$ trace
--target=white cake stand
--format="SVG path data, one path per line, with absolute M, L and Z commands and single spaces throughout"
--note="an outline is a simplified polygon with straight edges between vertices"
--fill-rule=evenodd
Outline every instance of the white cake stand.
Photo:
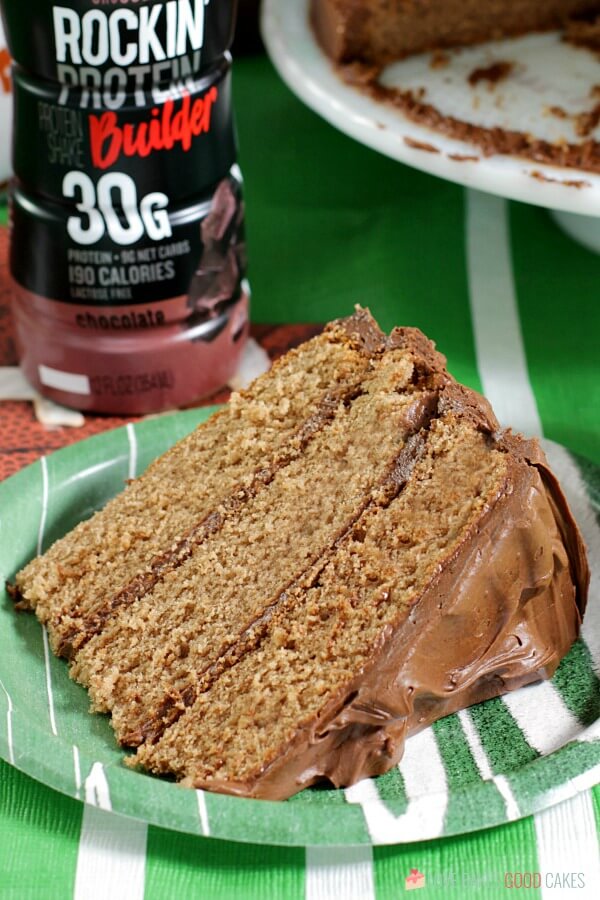
M 263 0 L 262 32 L 270 57 L 286 83 L 307 105 L 340 130 L 376 150 L 416 168 L 478 190 L 548 208 L 559 225 L 575 240 L 600 253 L 600 174 L 545 164 L 514 156 L 486 156 L 474 145 L 459 141 L 411 121 L 398 110 L 345 83 L 316 42 L 308 19 L 308 0 Z M 429 53 L 388 66 L 381 77 L 384 85 L 415 91 L 425 89 L 425 101 L 445 114 L 476 125 L 521 131 L 550 142 L 580 143 L 583 139 L 576 132 L 575 116 L 590 111 L 600 100 L 593 87 L 600 84 L 600 63 L 593 53 L 562 42 L 559 34 L 549 33 L 487 44 L 451 53 L 446 65 L 434 69 Z M 508 77 L 494 85 L 485 80 L 471 86 L 468 76 L 477 69 L 485 69 L 499 61 L 513 63 Z M 600 126 L 588 133 L 587 138 L 600 140 Z M 565 110 L 567 117 L 558 114 L 556 110 Z

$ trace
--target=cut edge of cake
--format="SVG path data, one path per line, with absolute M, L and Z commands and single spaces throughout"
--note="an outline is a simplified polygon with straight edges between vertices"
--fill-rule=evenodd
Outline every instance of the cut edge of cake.
M 565 26 L 575 17 L 583 18 L 600 13 L 600 3 L 596 0 L 553 0 L 549 3 L 540 4 L 534 0 L 503 0 L 495 3 L 492 11 L 482 0 L 423 0 L 416 4 L 411 0 L 395 0 L 391 3 L 381 3 L 376 0 L 310 0 L 310 18 L 314 32 L 322 48 L 333 61 L 340 64 L 359 63 L 380 66 L 415 54 L 477 44 L 528 33 L 555 30 Z
M 33 610 L 48 629 L 52 650 L 70 659 L 87 624 L 92 629 L 111 614 L 111 609 L 140 598 L 155 583 L 184 560 L 195 545 L 219 528 L 225 519 L 266 484 L 274 471 L 299 455 L 318 429 L 331 418 L 338 402 L 353 395 L 372 356 L 380 352 L 385 338 L 368 312 L 359 309 L 351 319 L 332 323 L 322 334 L 285 355 L 248 390 L 233 395 L 227 406 L 156 460 L 118 496 L 17 573 L 14 581 L 20 608 Z M 224 487 L 211 495 L 201 484 L 193 512 L 185 492 L 175 501 L 162 495 L 162 476 L 177 467 L 181 480 L 192 477 L 197 467 L 194 460 L 203 438 L 215 436 L 205 441 L 212 452 L 210 463 L 218 478 L 222 476 L 223 448 L 219 442 L 224 431 L 238 425 L 240 433 L 232 432 L 236 443 L 229 449 L 233 460 L 224 478 Z M 300 377 L 297 393 L 302 395 L 307 377 L 302 370 L 311 351 L 324 369 L 329 362 L 329 383 L 321 386 L 318 373 L 306 411 L 298 410 L 296 420 L 291 418 L 290 397 L 282 393 L 278 378 L 284 381 Z M 162 535 L 155 518 L 169 519 L 178 505 L 186 523 Z M 285 426 L 282 444 L 269 453 L 260 439 L 265 431 L 272 442 L 277 435 L 279 423 Z M 144 520 L 131 530 L 128 521 L 135 513 Z M 199 469 L 204 483 L 212 473 Z M 300 372 L 292 371 L 296 363 Z

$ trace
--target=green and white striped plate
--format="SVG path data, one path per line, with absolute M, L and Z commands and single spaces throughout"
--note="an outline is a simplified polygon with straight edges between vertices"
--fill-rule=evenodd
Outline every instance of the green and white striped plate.
M 16 614 L 6 593 L 0 605 L 0 755 L 22 771 L 65 794 L 109 810 L 175 830 L 243 842 L 288 845 L 388 844 L 429 839 L 490 827 L 531 814 L 600 782 L 600 531 L 599 524 L 600 470 L 569 455 L 562 447 L 546 442 L 545 446 L 587 539 L 593 570 L 592 589 L 582 637 L 563 662 L 552 682 L 530 687 L 447 718 L 408 741 L 405 756 L 399 767 L 379 779 L 368 780 L 345 791 L 311 789 L 284 803 L 248 800 L 190 790 L 125 768 L 107 718 L 87 714 L 87 693 L 69 679 L 67 665 L 50 654 L 45 634 L 32 614 Z M 106 502 L 123 484 L 210 413 L 205 409 L 153 419 L 98 436 L 48 456 L 0 485 L 0 575 L 2 584 L 32 557 Z

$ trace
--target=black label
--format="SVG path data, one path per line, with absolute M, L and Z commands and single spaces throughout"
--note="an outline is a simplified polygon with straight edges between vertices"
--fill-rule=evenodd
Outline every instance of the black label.
M 179 79 L 183 71 L 196 74 L 209 67 L 226 52 L 232 41 L 236 7 L 235 0 L 116 0 L 97 2 L 86 0 L 29 0 L 25 3 L 14 0 L 2 0 L 2 9 L 9 48 L 13 59 L 30 72 L 51 81 L 83 87 L 95 82 L 102 84 L 110 74 L 123 80 L 128 91 L 134 92 L 142 80 L 147 84 L 168 84 Z
M 159 187 L 175 205 L 215 184 L 230 169 L 237 156 L 231 104 L 230 62 L 224 57 L 206 77 L 154 89 L 145 99 L 148 105 L 138 106 L 131 94 L 95 95 L 95 91 L 67 91 L 59 86 L 35 81 L 17 66 L 14 72 L 15 119 L 14 124 L 14 171 L 29 192 L 71 202 L 76 199 L 68 180 L 77 180 L 77 172 L 87 172 L 96 184 L 103 173 L 116 170 L 135 179 L 138 194 L 145 195 Z
M 186 296 L 188 315 L 196 317 L 214 317 L 222 307 L 238 295 L 246 267 L 244 236 L 244 212 L 239 179 L 236 172 L 223 179 L 205 199 L 191 207 L 169 210 L 157 193 L 151 201 L 144 204 L 146 198 L 134 197 L 135 181 L 123 173 L 110 172 L 103 176 L 108 182 L 93 182 L 86 173 L 81 173 L 81 195 L 86 195 L 86 210 L 80 202 L 76 208 L 47 202 L 42 205 L 15 185 L 11 196 L 11 272 L 16 281 L 28 291 L 39 296 L 67 303 L 104 308 L 144 304 Z M 104 197 L 112 206 L 99 204 Z

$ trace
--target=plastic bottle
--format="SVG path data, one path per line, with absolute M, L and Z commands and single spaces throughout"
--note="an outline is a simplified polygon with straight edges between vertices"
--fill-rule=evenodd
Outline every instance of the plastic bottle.
M 44 394 L 61 403 L 84 410 L 126 414 L 143 413 L 188 404 L 222 386 L 236 370 L 247 334 L 249 291 L 245 275 L 244 215 L 231 104 L 231 46 L 236 4 L 228 0 L 32 0 L 26 5 L 3 0 L 4 23 L 13 60 L 14 118 L 10 269 L 14 287 L 13 309 L 22 367 L 30 381 Z

